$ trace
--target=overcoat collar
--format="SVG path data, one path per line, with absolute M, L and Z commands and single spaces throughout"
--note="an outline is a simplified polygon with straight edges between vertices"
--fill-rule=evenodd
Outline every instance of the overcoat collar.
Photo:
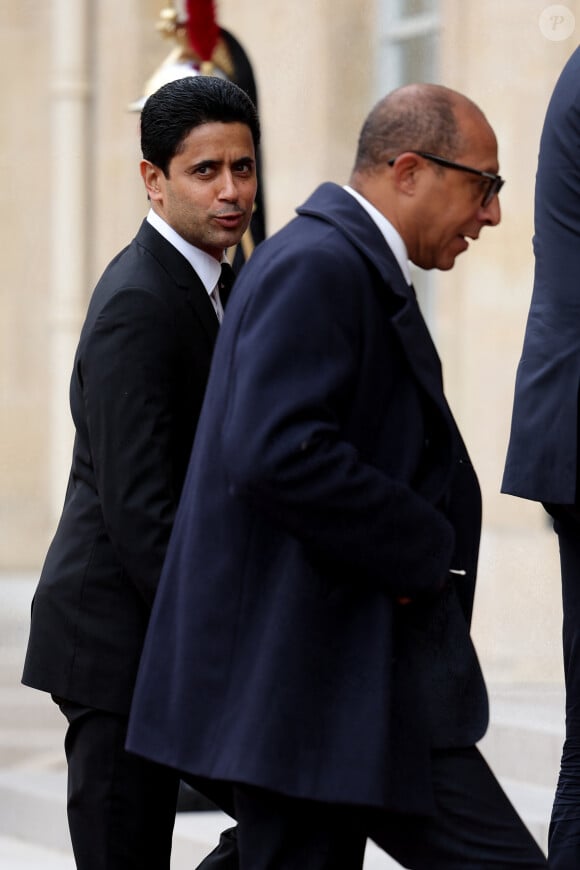
M 151 254 L 168 274 L 172 281 L 186 292 L 188 302 L 203 326 L 213 344 L 217 336 L 219 323 L 210 299 L 206 290 L 195 271 L 185 257 L 153 227 L 144 219 L 134 240 Z
M 417 303 L 415 291 L 408 285 L 394 256 L 381 232 L 368 214 L 352 196 L 336 184 L 325 183 L 316 190 L 303 206 L 297 209 L 298 214 L 316 217 L 333 225 L 355 246 L 378 274 L 377 284 L 384 292 L 390 314 L 392 326 L 400 341 L 400 346 L 416 379 L 439 410 L 450 431 L 451 459 L 454 450 L 464 450 L 456 425 L 444 395 L 440 359 Z M 424 494 L 435 502 L 447 486 L 447 475 L 436 475 L 426 485 Z M 451 461 L 447 467 L 449 475 L 451 469 Z
M 417 378 L 437 404 L 447 406 L 443 399 L 441 365 L 438 354 L 417 304 L 414 289 L 407 284 L 395 257 L 386 242 L 383 235 L 368 214 L 352 196 L 336 184 L 326 182 L 316 190 L 303 206 L 297 209 L 299 214 L 313 216 L 332 224 L 355 246 L 374 268 L 378 275 L 385 293 L 390 295 L 391 322 L 401 341 L 401 346 Z

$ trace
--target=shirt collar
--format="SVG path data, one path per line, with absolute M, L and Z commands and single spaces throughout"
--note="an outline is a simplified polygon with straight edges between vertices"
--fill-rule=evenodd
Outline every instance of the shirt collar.
M 215 258 L 188 242 L 181 236 L 161 217 L 151 208 L 148 213 L 147 220 L 155 229 L 187 259 L 205 288 L 208 294 L 212 293 L 220 277 L 221 271 L 221 265 Z M 223 261 L 227 261 L 224 252 Z
M 396 259 L 406 281 L 410 286 L 412 283 L 411 274 L 409 266 L 408 257 L 406 246 L 401 236 L 389 220 L 374 206 L 363 196 L 348 185 L 344 185 L 344 190 L 354 197 L 370 216 L 381 232 Z

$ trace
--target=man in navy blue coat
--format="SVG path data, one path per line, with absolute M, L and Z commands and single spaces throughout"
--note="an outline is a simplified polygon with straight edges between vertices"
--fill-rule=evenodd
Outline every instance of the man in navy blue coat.
M 242 273 L 219 336 L 194 448 L 151 621 L 134 698 L 127 748 L 192 775 L 238 819 L 239 870 L 359 870 L 368 835 L 406 866 L 420 868 L 544 867 L 546 862 L 474 746 L 486 729 L 488 712 L 484 682 L 469 635 L 481 517 L 477 479 L 443 393 L 440 363 L 412 289 L 408 258 L 423 268 L 449 269 L 482 229 L 500 222 L 497 142 L 481 110 L 458 93 L 431 84 L 396 90 L 376 106 L 364 125 L 349 187 L 323 184 L 286 228 L 260 246 Z
M 563 601 L 563 645 L 566 688 L 566 738 L 549 833 L 549 866 L 561 870 L 580 868 L 580 509 L 578 452 L 579 434 L 578 426 L 580 371 L 580 49 L 575 50 L 558 80 L 547 111 L 541 139 L 535 193 L 535 278 L 522 355 L 517 374 L 511 432 L 502 491 L 543 503 L 554 518 L 554 528 L 559 538 Z

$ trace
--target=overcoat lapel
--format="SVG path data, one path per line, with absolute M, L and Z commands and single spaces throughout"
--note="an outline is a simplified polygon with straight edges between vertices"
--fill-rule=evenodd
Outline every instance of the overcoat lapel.
M 185 291 L 188 303 L 205 330 L 212 348 L 217 337 L 219 322 L 207 292 L 195 271 L 185 257 L 144 219 L 136 238 L 137 243 L 146 248 L 158 261 L 167 272 L 174 283 Z
M 357 201 L 347 192 L 335 184 L 327 183 L 320 186 L 305 204 L 297 210 L 299 214 L 306 214 L 317 217 L 336 226 L 373 266 L 378 274 L 377 286 L 384 292 L 390 314 L 392 326 L 400 341 L 400 347 L 417 381 L 440 413 L 450 431 L 448 471 L 451 475 L 453 450 L 457 443 L 457 428 L 443 392 L 442 372 L 440 359 L 417 303 L 414 289 L 408 286 L 397 262 L 379 229 Z M 447 486 L 450 479 L 441 473 L 425 483 L 426 487 L 422 494 L 435 504 Z
M 408 286 L 394 256 L 378 228 L 360 205 L 352 196 L 335 184 L 328 183 L 322 185 L 303 206 L 298 209 L 298 213 L 316 216 L 336 226 L 361 252 L 373 265 L 378 273 L 384 292 L 396 297 L 395 304 L 390 304 L 392 324 L 401 341 L 401 347 L 417 379 L 445 416 L 449 413 L 443 397 L 443 390 L 440 359 L 417 304 L 414 289 Z

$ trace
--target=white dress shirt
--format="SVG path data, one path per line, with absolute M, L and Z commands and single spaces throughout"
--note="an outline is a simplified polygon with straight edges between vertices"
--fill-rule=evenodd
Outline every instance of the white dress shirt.
M 396 259 L 399 266 L 408 285 L 412 284 L 411 274 L 408 260 L 408 256 L 406 246 L 402 238 L 398 232 L 388 219 L 374 206 L 363 196 L 346 184 L 343 189 L 355 198 L 370 216 L 381 232 Z
M 181 236 L 162 218 L 151 208 L 146 219 L 154 228 L 188 260 L 207 292 L 220 323 L 223 316 L 223 310 L 219 294 L 218 285 L 221 274 L 221 264 L 215 258 L 188 242 Z M 223 261 L 227 261 L 224 254 Z

